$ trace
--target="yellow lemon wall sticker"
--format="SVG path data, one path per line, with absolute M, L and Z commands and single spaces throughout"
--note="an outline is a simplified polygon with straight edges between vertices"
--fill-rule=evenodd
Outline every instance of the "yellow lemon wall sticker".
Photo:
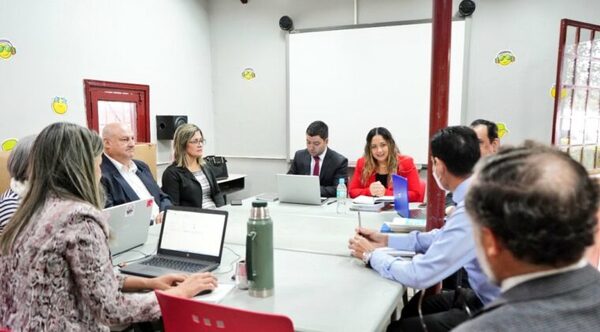
M 53 100 L 52 104 L 52 108 L 54 112 L 58 114 L 62 114 L 66 113 L 68 107 L 66 98 L 59 97 L 55 97 Z
M 505 51 L 500 51 L 496 56 L 494 62 L 495 60 L 495 63 L 503 67 L 505 67 L 515 62 L 516 58 L 513 52 L 508 50 L 503 50 Z
M 550 95 L 553 97 L 551 98 L 556 98 L 556 88 L 555 83 L 550 90 Z M 561 99 L 566 97 L 567 95 L 567 89 L 563 88 L 561 90 L 560 97 Z
M 245 68 L 242 73 L 242 77 L 247 80 L 251 80 L 255 78 L 256 76 L 255 72 L 254 71 L 252 68 Z
M 9 40 L 0 39 L 0 59 L 9 59 L 12 55 L 16 54 L 16 49 Z
M 505 134 L 509 133 L 509 131 L 505 123 L 499 122 L 496 123 L 498 130 L 498 136 L 501 140 L 501 138 L 506 135 Z
M 10 151 L 15 147 L 17 143 L 17 139 L 13 138 L 11 138 L 3 141 L 1 145 L 3 151 Z

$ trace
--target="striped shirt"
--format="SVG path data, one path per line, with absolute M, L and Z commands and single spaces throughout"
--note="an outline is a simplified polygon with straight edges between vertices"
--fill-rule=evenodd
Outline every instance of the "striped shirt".
M 202 194 L 202 208 L 207 209 L 214 209 L 217 207 L 211 197 L 211 189 L 210 184 L 206 176 L 202 170 L 200 170 L 193 173 L 197 181 L 201 184 Z
M 17 193 L 12 190 L 13 189 L 9 189 L 0 196 L 0 234 L 1 234 L 5 226 L 12 217 L 19 206 L 20 202 L 20 198 Z

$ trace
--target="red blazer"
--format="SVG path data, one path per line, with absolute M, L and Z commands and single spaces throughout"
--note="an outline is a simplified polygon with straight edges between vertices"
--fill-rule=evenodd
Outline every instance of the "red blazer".
M 406 178 L 408 182 L 408 197 L 410 202 L 418 202 L 421 196 L 420 191 L 420 181 L 418 173 L 412 157 L 400 155 L 397 156 L 398 165 L 397 174 Z M 354 198 L 361 195 L 372 196 L 369 187 L 375 180 L 375 172 L 372 173 L 368 179 L 366 184 L 361 184 L 361 178 L 365 163 L 364 156 L 358 159 L 354 174 L 349 184 L 349 194 L 351 198 Z M 386 189 L 385 196 L 393 196 L 393 187 L 390 182 Z

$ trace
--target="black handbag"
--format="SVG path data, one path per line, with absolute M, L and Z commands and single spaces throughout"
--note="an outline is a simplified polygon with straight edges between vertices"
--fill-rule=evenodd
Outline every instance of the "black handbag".
M 217 179 L 223 179 L 228 178 L 227 161 L 225 157 L 219 156 L 209 155 L 211 156 L 207 156 L 203 159 L 205 160 L 207 164 L 209 164 L 213 172 L 213 173 Z

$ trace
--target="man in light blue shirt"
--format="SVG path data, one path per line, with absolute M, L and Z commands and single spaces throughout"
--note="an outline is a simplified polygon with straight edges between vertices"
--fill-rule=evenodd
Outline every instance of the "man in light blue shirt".
M 415 296 L 403 310 L 401 319 L 391 324 L 387 331 L 406 331 L 421 330 L 423 322 L 429 331 L 448 331 L 467 319 L 471 313 L 480 309 L 499 295 L 499 288 L 490 283 L 477 261 L 472 227 L 464 206 L 464 200 L 469 187 L 472 170 L 480 156 L 479 142 L 475 133 L 471 128 L 463 126 L 455 126 L 440 130 L 432 137 L 431 144 L 434 177 L 440 188 L 453 192 L 453 200 L 457 205 L 442 228 L 426 232 L 412 232 L 408 234 L 383 234 L 372 230 L 361 228 L 351 241 L 349 246 L 354 256 L 362 259 L 385 278 L 397 281 L 410 288 L 423 289 L 434 286 L 463 266 L 467 272 L 471 289 L 462 289 L 443 293 L 425 298 L 422 304 L 423 317 L 419 319 L 418 310 L 419 293 Z M 382 247 L 390 247 L 401 250 L 411 250 L 418 253 L 411 261 L 392 256 L 381 250 L 376 249 Z

